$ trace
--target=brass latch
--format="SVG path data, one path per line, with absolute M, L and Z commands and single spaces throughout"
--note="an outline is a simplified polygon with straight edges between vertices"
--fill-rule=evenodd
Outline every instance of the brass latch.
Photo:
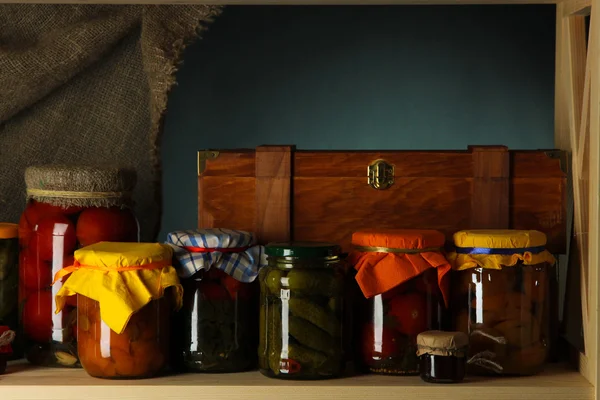
M 375 189 L 382 190 L 386 189 L 390 187 L 394 184 L 394 166 L 388 163 L 384 159 L 379 159 L 372 162 L 368 167 L 368 184 Z

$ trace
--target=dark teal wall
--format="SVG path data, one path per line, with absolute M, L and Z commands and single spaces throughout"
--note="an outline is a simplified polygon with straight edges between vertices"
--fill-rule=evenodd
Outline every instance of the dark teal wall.
M 521 149 L 551 148 L 553 144 L 554 42 L 555 6 L 447 6 L 425 7 L 390 6 L 304 7 L 228 7 L 201 40 L 189 48 L 178 76 L 179 85 L 171 93 L 162 149 L 164 176 L 164 208 L 162 241 L 169 230 L 195 227 L 197 219 L 196 151 L 200 149 L 252 147 L 262 144 L 294 144 L 303 149 L 463 149 L 470 144 L 502 144 Z

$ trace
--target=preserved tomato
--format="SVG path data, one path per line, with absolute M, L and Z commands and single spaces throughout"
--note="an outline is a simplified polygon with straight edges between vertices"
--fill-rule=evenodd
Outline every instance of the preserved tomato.
M 169 360 L 170 336 L 170 314 L 174 299 L 177 307 L 181 307 L 182 289 L 176 272 L 172 265 L 172 251 L 169 246 L 156 243 L 129 243 L 101 242 L 75 251 L 75 258 L 78 268 L 66 268 L 57 275 L 68 278 L 55 296 L 58 311 L 68 308 L 68 299 L 77 297 L 77 328 L 72 329 L 77 339 L 77 348 L 81 364 L 88 374 L 95 377 L 116 379 L 149 378 L 161 372 Z
M 168 316 L 170 312 L 169 300 L 165 297 L 152 301 L 132 315 L 124 331 L 120 335 L 109 328 L 101 319 L 99 303 L 84 296 L 78 295 L 78 351 L 81 363 L 86 372 L 92 376 L 103 378 L 144 378 L 154 376 L 164 368 L 168 359 L 170 327 Z
M 138 241 L 138 223 L 128 207 L 128 197 L 135 181 L 135 175 L 129 170 L 88 167 L 43 166 L 28 168 L 25 175 L 27 186 L 28 202 L 19 222 L 19 243 L 21 250 L 19 273 L 19 299 L 23 310 L 20 315 L 23 338 L 17 337 L 19 341 L 24 340 L 26 359 L 37 365 L 79 367 L 76 348 L 76 300 L 69 299 L 67 307 L 58 314 L 53 314 L 56 307 L 54 296 L 60 289 L 65 280 L 60 280 L 52 285 L 53 276 L 63 268 L 73 264 L 73 254 L 76 249 L 110 237 L 116 231 L 128 231 L 127 235 L 118 236 L 119 240 Z M 77 240 L 80 232 L 84 233 L 85 241 Z M 98 188 L 107 189 L 100 193 L 94 192 Z M 114 197 L 107 198 L 107 193 L 114 193 Z M 78 226 L 83 216 L 83 227 Z M 84 215 L 97 215 L 90 219 Z
M 359 307 L 363 320 L 361 332 L 362 350 L 361 358 L 369 371 L 382 374 L 405 375 L 415 375 L 419 373 L 419 360 L 417 356 L 417 336 L 422 332 L 434 329 L 442 329 L 446 322 L 449 291 L 449 279 L 450 265 L 440 252 L 446 238 L 441 232 L 426 230 L 386 230 L 356 232 L 351 240 L 356 250 L 348 258 L 357 271 L 356 279 L 365 299 Z

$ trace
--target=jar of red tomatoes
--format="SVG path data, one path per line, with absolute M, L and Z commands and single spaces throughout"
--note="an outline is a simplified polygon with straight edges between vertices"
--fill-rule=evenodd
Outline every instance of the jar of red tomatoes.
M 260 268 L 267 264 L 263 246 L 257 245 L 253 234 L 224 228 L 170 232 L 166 242 L 173 246 L 177 270 L 184 289 L 183 307 L 177 316 L 177 335 L 172 337 L 176 340 L 174 361 L 177 366 L 191 372 L 238 372 L 255 368 L 257 363 L 258 329 L 258 288 L 256 278 Z
M 136 180 L 135 171 L 119 168 L 80 166 L 42 166 L 27 168 L 25 175 L 28 201 L 19 223 L 20 262 L 19 299 L 21 309 L 20 322 L 26 357 L 31 363 L 47 366 L 79 367 L 76 348 L 77 326 L 76 298 L 70 298 L 66 307 L 59 314 L 53 314 L 56 307 L 54 296 L 62 286 L 61 280 L 51 285 L 54 274 L 64 267 L 73 264 L 73 253 L 78 248 L 103 241 L 138 241 L 139 233 L 138 223 L 131 209 L 131 194 Z
M 441 252 L 446 237 L 440 232 L 432 230 L 368 230 L 354 233 L 352 239 L 354 250 L 348 258 L 357 271 L 355 278 L 366 300 L 362 306 L 363 323 L 359 334 L 362 359 L 367 369 L 376 373 L 398 375 L 419 375 L 419 360 L 417 354 L 417 335 L 424 331 L 442 329 L 446 323 L 449 292 L 449 274 L 451 267 Z
M 78 352 L 81 364 L 87 373 L 93 377 L 116 379 L 132 379 L 152 377 L 164 371 L 169 359 L 170 333 L 170 314 L 173 308 L 181 307 L 183 291 L 176 272 L 172 265 L 172 249 L 166 245 L 155 243 L 127 243 L 101 242 L 76 251 L 74 264 L 58 272 L 57 278 L 68 277 L 56 295 L 57 312 L 65 308 L 70 298 L 77 297 L 78 335 Z

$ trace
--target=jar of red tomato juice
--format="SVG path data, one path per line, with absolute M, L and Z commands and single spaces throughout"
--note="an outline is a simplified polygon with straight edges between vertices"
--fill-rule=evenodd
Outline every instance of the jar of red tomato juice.
M 134 171 L 122 168 L 79 166 L 51 166 L 28 167 L 25 174 L 28 201 L 19 223 L 20 264 L 19 276 L 20 327 L 25 345 L 25 356 L 31 363 L 47 366 L 80 367 L 76 344 L 77 336 L 76 297 L 70 297 L 67 304 L 60 313 L 56 314 L 55 294 L 62 288 L 62 280 L 52 285 L 53 277 L 58 271 L 74 263 L 73 254 L 76 249 L 104 241 L 137 242 L 139 237 L 139 225 L 131 209 L 131 193 L 135 185 L 136 176 Z

